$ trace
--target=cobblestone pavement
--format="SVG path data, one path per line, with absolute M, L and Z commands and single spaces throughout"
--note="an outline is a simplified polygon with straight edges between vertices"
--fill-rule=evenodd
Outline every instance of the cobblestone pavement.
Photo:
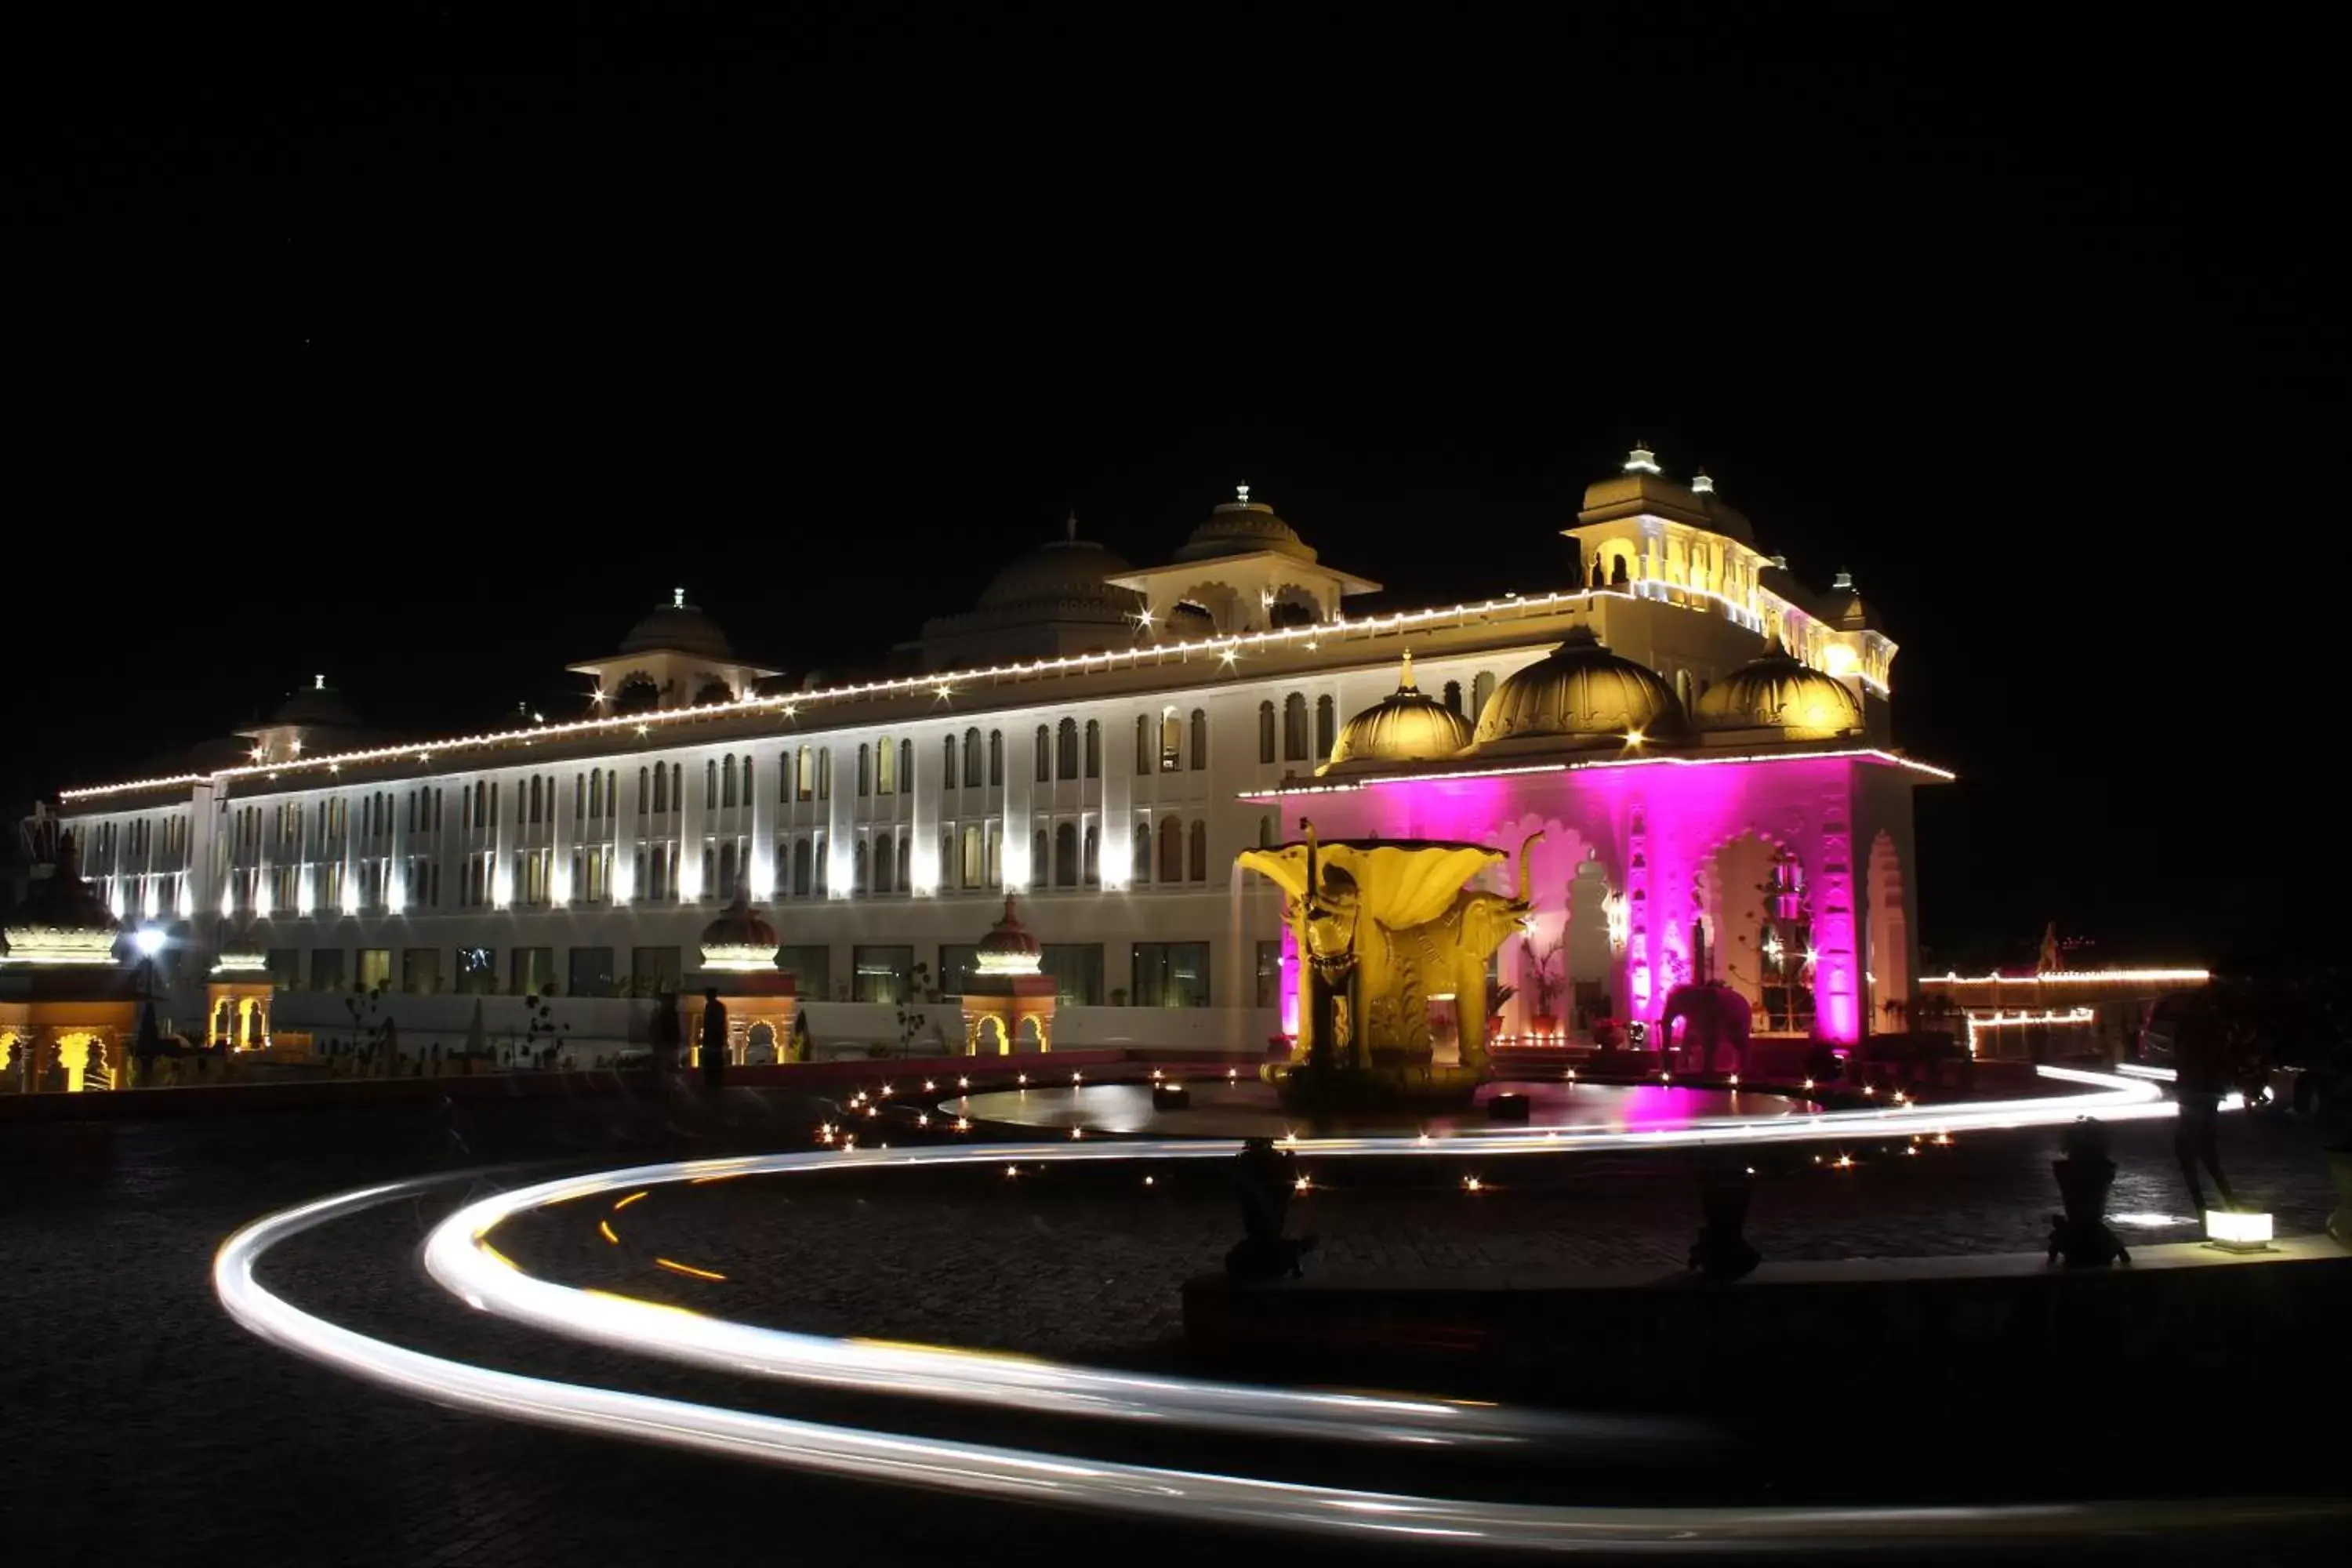
M 254 1215 L 369 1181 L 486 1161 L 657 1158 L 795 1142 L 814 1118 L 798 1109 L 729 1131 L 708 1130 L 667 1105 L 586 1102 L 429 1115 L 397 1113 L 9 1128 L 0 1146 L 0 1540 L 14 1563 L 509 1564 L 766 1561 L 794 1552 L 845 1563 L 1141 1555 L 1147 1562 L 1234 1549 L 1338 1563 L 1343 1550 L 1151 1526 L 835 1481 L 458 1415 L 372 1389 L 266 1346 L 229 1322 L 210 1296 L 206 1268 L 220 1237 Z M 1155 1182 L 1062 1173 L 1012 1181 L 985 1170 L 730 1183 L 660 1194 L 637 1206 L 622 1247 L 609 1247 L 573 1216 L 530 1220 L 531 1263 L 794 1327 L 1163 1364 L 1176 1360 L 1176 1286 L 1215 1263 L 1236 1227 L 1213 1173 Z M 1676 1260 L 1693 1228 L 1686 1184 L 1629 1163 L 1589 1163 L 1556 1180 L 1503 1170 L 1501 1192 L 1363 1192 L 1335 1162 L 1293 1219 L 1327 1237 L 1326 1264 L 1423 1268 L 1536 1261 Z M 1853 1172 L 1793 1171 L 1760 1195 L 1752 1233 L 1772 1257 L 2025 1248 L 2039 1244 L 2051 1204 L 2046 1143 L 1988 1138 L 1925 1156 L 1869 1156 Z M 872 1406 L 730 1390 L 711 1378 L 543 1341 L 467 1313 L 420 1279 L 414 1244 L 446 1202 L 383 1209 L 289 1247 L 269 1281 L 306 1306 L 372 1332 L 494 1363 L 849 1420 L 875 1419 Z M 2315 1228 L 2328 1204 L 2326 1176 L 2303 1131 L 2240 1121 L 2225 1131 L 2231 1170 L 2290 1233 Z M 2116 1209 L 2183 1212 L 2158 1129 L 2125 1131 Z M 653 1244 L 729 1275 L 725 1306 L 646 1265 Z M 932 1428 L 989 1440 L 989 1423 L 952 1415 Z M 2289 1560 L 2231 1542 L 2230 1561 Z M 1344 1560 L 1402 1558 L 1350 1545 Z

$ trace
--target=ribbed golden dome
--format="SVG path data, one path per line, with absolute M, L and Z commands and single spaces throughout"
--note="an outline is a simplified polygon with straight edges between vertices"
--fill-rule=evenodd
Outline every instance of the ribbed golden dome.
M 1579 626 L 1547 658 L 1515 673 L 1496 689 L 1480 715 L 1475 739 L 1479 747 L 1535 740 L 1624 742 L 1630 735 L 1654 736 L 1681 729 L 1683 714 L 1672 689 L 1654 670 L 1609 651 L 1589 627 Z
M 1864 719 L 1858 700 L 1842 682 L 1790 657 L 1776 638 L 1768 652 L 1712 686 L 1696 700 L 1693 720 L 1704 731 L 1774 729 L 1790 740 L 1827 740 L 1861 731 Z
M 1435 760 L 1454 756 L 1471 742 L 1471 726 L 1460 714 L 1417 689 L 1409 652 L 1403 656 L 1399 688 L 1390 697 L 1351 717 L 1339 731 L 1329 757 L 1318 773 L 1350 765 Z

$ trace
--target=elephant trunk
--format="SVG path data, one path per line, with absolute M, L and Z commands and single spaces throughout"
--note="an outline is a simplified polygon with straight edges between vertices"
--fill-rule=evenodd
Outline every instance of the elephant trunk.
M 1531 874 L 1530 853 L 1532 846 L 1546 837 L 1541 830 L 1530 835 L 1524 840 L 1518 857 L 1517 902 L 1522 909 L 1531 906 Z

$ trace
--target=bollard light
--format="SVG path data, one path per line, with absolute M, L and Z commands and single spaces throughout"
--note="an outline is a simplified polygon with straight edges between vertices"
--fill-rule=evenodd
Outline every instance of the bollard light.
M 2273 1234 L 2273 1215 L 2268 1212 L 2255 1213 L 2207 1210 L 2205 1215 L 2208 1245 L 2221 1250 L 2241 1253 L 2269 1251 Z

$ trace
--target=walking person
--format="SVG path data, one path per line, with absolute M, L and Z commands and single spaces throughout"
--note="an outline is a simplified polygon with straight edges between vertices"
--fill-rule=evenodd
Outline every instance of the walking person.
M 715 1096 L 722 1089 L 729 1042 L 729 1017 L 714 986 L 704 992 L 705 1005 L 700 1032 L 700 1062 L 705 1090 Z
M 2217 1133 L 2220 1104 L 2231 1077 L 2230 1044 L 2220 989 L 2210 981 L 2204 990 L 2192 998 L 2179 1026 L 2175 1039 L 2177 1118 L 2174 1131 L 2174 1151 L 2200 1226 L 2208 1210 L 2199 1166 L 2209 1172 L 2224 1207 L 2234 1210 L 2238 1205 L 2219 1160 Z

